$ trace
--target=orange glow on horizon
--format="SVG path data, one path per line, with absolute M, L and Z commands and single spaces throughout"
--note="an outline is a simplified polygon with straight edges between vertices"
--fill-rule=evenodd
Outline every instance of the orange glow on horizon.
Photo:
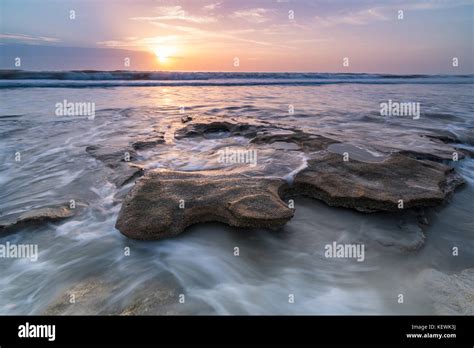
M 176 47 L 170 46 L 164 46 L 163 45 L 153 48 L 153 52 L 161 64 L 168 64 L 173 57 L 177 50 Z

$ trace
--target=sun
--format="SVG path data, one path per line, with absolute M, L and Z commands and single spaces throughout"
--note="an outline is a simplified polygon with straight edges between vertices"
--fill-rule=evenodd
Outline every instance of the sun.
M 158 46 L 153 49 L 155 55 L 160 63 L 167 63 L 172 56 L 176 51 L 176 48 L 172 46 Z

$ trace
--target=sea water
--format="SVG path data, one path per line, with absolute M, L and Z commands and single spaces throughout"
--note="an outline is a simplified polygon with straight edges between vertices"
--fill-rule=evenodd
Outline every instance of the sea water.
M 351 210 L 331 207 L 316 200 L 295 198 L 295 217 L 280 230 L 240 229 L 217 223 L 193 225 L 176 238 L 150 242 L 128 240 L 114 228 L 123 194 L 132 187 L 133 182 L 120 190 L 109 181 L 110 172 L 103 163 L 90 156 L 84 149 L 89 145 L 125 146 L 134 140 L 163 131 L 167 143 L 139 151 L 137 162 L 148 169 L 159 168 L 187 171 L 206 169 L 239 170 L 238 164 L 228 165 L 217 160 L 219 148 L 250 147 L 247 138 L 219 132 L 205 137 L 173 139 L 173 131 L 181 126 L 183 112 L 196 120 L 208 116 L 265 121 L 276 125 L 316 131 L 351 140 L 351 146 L 361 149 L 360 158 L 370 156 L 366 144 L 375 141 L 389 145 L 409 145 L 411 132 L 436 131 L 454 137 L 457 146 L 472 150 L 474 143 L 474 80 L 472 76 L 399 77 L 358 74 L 340 75 L 325 74 L 235 75 L 197 73 L 153 75 L 135 79 L 126 74 L 117 77 L 106 72 L 84 77 L 77 73 L 63 73 L 61 81 L 57 75 L 29 75 L 0 80 L 0 211 L 2 215 L 74 200 L 88 205 L 80 215 L 61 222 L 23 228 L 14 233 L 0 235 L 0 243 L 38 245 L 37 260 L 6 258 L 0 260 L 0 314 L 40 314 L 71 288 L 91 279 L 99 279 L 107 284 L 106 294 L 94 307 L 95 313 L 112 313 L 123 304 L 139 303 L 162 289 L 171 289 L 171 300 L 161 305 L 171 307 L 169 314 L 435 314 L 436 299 L 428 297 L 425 283 L 419 281 L 419 275 L 429 268 L 451 275 L 474 266 L 473 204 L 474 162 L 469 157 L 454 164 L 467 184 L 457 191 L 449 204 L 431 211 L 428 226 L 422 231 L 416 223 L 402 221 L 397 214 L 363 214 Z M 306 156 L 288 144 L 258 145 L 257 165 L 251 168 L 253 173 L 290 179 L 305 166 Z M 380 104 L 389 101 L 420 103 L 420 118 L 380 116 Z M 334 244 L 364 244 L 364 260 L 325 257 L 325 246 Z M 95 104 L 95 118 L 57 115 L 55 105 L 64 101 Z M 71 307 L 70 313 L 80 313 L 80 307 Z M 459 254 L 453 257 L 453 246 L 458 248 Z

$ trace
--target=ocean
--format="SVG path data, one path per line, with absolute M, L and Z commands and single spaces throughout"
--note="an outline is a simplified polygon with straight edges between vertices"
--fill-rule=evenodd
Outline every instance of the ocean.
M 424 132 L 441 134 L 467 153 L 474 152 L 474 76 L 284 73 L 67 72 L 35 72 L 1 71 L 0 76 L 0 216 L 73 200 L 87 205 L 81 214 L 65 221 L 25 227 L 14 233 L 0 235 L 0 244 L 13 243 L 38 245 L 38 260 L 10 258 L 0 262 L 0 314 L 375 314 L 452 314 L 463 310 L 451 278 L 474 266 L 474 160 L 469 156 L 452 164 L 467 183 L 454 194 L 449 204 L 429 210 L 429 224 L 424 228 L 393 213 L 366 214 L 347 209 L 331 207 L 319 201 L 303 198 L 295 199 L 296 216 L 280 230 L 240 229 L 217 223 L 195 224 L 177 237 L 158 241 L 138 241 L 127 239 L 114 227 L 124 194 L 133 186 L 133 182 L 118 188 L 110 180 L 110 169 L 86 152 L 88 145 L 124 146 L 134 139 L 162 132 L 167 143 L 137 151 L 137 163 L 147 170 L 163 168 L 184 171 L 215 170 L 234 171 L 239 169 L 216 161 L 218 149 L 225 147 L 247 147 L 249 138 L 218 131 L 206 136 L 174 139 L 173 134 L 182 124 L 183 115 L 191 116 L 193 121 L 208 117 L 263 121 L 274 125 L 321 131 L 377 156 L 376 145 L 398 148 L 422 148 L 426 145 L 413 136 Z M 265 176 L 280 177 L 290 182 L 296 173 L 307 165 L 305 155 L 284 144 L 269 144 L 256 147 L 258 157 L 252 172 Z M 324 247 L 332 242 L 365 244 L 364 262 L 353 259 L 327 259 Z M 419 103 L 420 117 L 380 116 L 381 104 L 389 102 Z M 57 113 L 57 104 L 68 103 L 94 103 L 94 118 Z M 75 293 L 76 304 L 60 304 Z

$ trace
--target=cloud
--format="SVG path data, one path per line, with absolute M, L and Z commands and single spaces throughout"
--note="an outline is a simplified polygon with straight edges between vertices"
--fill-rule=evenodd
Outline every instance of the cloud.
M 196 23 L 209 23 L 216 22 L 216 18 L 208 16 L 198 16 L 190 14 L 184 10 L 181 6 L 162 6 L 155 8 L 156 16 L 144 17 L 135 17 L 131 18 L 132 20 L 143 21 L 149 21 L 178 20 L 191 22 Z
M 56 38 L 43 36 L 37 36 L 25 34 L 21 34 L 3 33 L 0 36 L 1 39 L 5 39 L 10 40 L 19 41 L 27 43 L 44 43 L 59 42 L 60 40 Z
M 252 9 L 235 11 L 231 16 L 233 18 L 243 19 L 249 22 L 259 24 L 269 21 L 270 19 L 268 15 L 269 13 L 274 12 L 267 9 L 261 8 L 256 8 Z
M 271 46 L 283 48 L 295 48 L 287 45 L 278 44 L 271 42 L 240 37 L 234 34 L 232 30 L 228 31 L 223 30 L 218 32 L 211 30 L 206 30 L 188 26 L 174 25 L 164 23 L 155 21 L 152 24 L 161 28 L 175 31 L 177 30 L 185 33 L 194 41 L 202 39 L 214 38 L 221 39 L 250 43 L 265 46 Z
M 151 47 L 172 42 L 183 42 L 183 38 L 178 35 L 168 35 L 166 36 L 161 36 L 141 38 L 131 37 L 125 38 L 122 40 L 113 40 L 103 41 L 97 42 L 98 45 L 103 46 L 114 48 L 130 48 L 137 47 L 142 48 L 147 47 Z
M 409 2 L 405 4 L 402 4 L 395 6 L 397 9 L 404 10 L 408 9 L 409 10 L 433 10 L 451 8 L 468 5 L 473 5 L 472 0 L 468 0 L 446 1 L 435 1 L 431 0 L 433 1 Z
M 318 24 L 325 26 L 333 26 L 342 24 L 353 25 L 365 25 L 371 22 L 378 21 L 384 21 L 390 19 L 385 15 L 383 14 L 381 10 L 374 8 L 339 15 L 335 15 L 324 17 L 314 17 Z
M 373 7 L 351 12 L 342 12 L 338 14 L 329 15 L 324 17 L 317 16 L 315 19 L 318 24 L 325 26 L 333 26 L 342 24 L 351 25 L 365 25 L 371 23 L 371 22 L 384 21 L 391 19 L 396 19 L 397 13 L 398 10 L 409 11 L 419 11 L 436 10 L 450 8 L 472 4 L 472 0 L 459 0 L 455 2 L 441 1 L 419 1 L 401 2 L 397 4 L 390 4 Z
M 207 11 L 211 11 L 215 10 L 221 6 L 222 2 L 216 2 L 218 3 L 214 3 L 204 6 L 203 9 Z

